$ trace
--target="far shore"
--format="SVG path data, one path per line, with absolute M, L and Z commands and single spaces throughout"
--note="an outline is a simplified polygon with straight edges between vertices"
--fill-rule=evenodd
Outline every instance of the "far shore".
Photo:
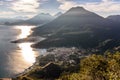
M 19 43 L 32 42 L 39 42 L 43 40 L 45 40 L 45 38 L 41 37 L 26 37 L 28 38 L 19 39 L 11 41 L 11 43 Z

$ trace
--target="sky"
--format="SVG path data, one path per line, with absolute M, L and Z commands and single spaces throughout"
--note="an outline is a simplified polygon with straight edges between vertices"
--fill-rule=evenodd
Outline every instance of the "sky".
M 68 10 L 73 7 L 79 6 L 83 7 L 88 10 L 96 13 L 104 17 L 111 15 L 120 15 L 120 0 L 0 0 L 0 18 L 4 18 L 2 17 L 9 18 L 13 18 L 11 17 L 20 18 L 25 18 L 30 17 L 28 18 L 35 16 L 36 14 L 43 13 L 50 13 L 52 15 L 56 14 L 58 12 L 64 12 Z

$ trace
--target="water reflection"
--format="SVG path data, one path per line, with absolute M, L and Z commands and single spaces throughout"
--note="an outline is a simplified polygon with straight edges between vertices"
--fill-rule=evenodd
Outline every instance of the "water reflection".
M 0 25 L 0 78 L 5 77 L 12 77 L 22 72 L 26 69 L 30 67 L 35 61 L 35 57 L 37 57 L 40 53 L 41 55 L 41 49 L 40 51 L 36 49 L 34 49 L 30 47 L 32 43 L 23 43 L 17 44 L 9 43 L 12 41 L 18 39 L 25 38 L 32 33 L 31 29 L 35 26 L 8 26 Z
M 29 63 L 31 63 L 31 64 L 35 62 L 35 58 L 37 53 L 32 49 L 34 48 L 31 48 L 32 43 L 28 42 L 24 43 L 22 43 L 18 44 L 18 46 L 20 49 L 20 51 L 24 60 Z M 16 28 L 20 30 L 20 33 L 17 37 L 18 39 L 25 38 L 31 34 L 32 33 L 31 29 L 36 26 L 17 26 Z
M 15 26 L 17 27 L 15 28 L 20 30 L 20 35 L 17 36 L 18 39 L 25 38 L 31 34 L 33 32 L 30 30 L 36 26 Z
M 35 54 L 35 50 L 34 52 L 33 50 L 30 46 L 33 44 L 31 43 L 22 43 L 18 45 L 21 50 L 22 55 L 25 61 L 29 62 L 30 63 L 34 63 L 35 61 L 35 56 L 36 58 Z

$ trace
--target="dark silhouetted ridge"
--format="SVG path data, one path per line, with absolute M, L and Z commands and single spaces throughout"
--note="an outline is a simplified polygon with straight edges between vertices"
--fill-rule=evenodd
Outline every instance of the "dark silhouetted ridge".
M 110 15 L 112 16 L 108 16 L 107 19 L 109 19 L 120 23 L 120 15 Z

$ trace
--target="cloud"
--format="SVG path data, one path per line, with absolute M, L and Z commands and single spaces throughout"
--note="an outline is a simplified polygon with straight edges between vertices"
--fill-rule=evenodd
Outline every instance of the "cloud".
M 95 12 L 101 15 L 110 14 L 115 13 L 113 14 L 118 13 L 120 14 L 120 0 L 0 0 L 0 12 L 3 12 L 1 11 L 5 12 L 5 11 L 11 14 L 12 11 L 13 13 L 14 11 L 15 15 L 34 15 L 41 12 L 47 12 L 52 13 L 52 14 L 62 10 L 63 11 L 65 11 L 71 8 L 71 7 L 82 6 L 87 9 L 93 12 Z M 13 17 L 14 15 L 14 14 L 12 15 Z M 6 16 L 8 16 L 7 14 Z
M 73 1 L 63 0 L 56 0 L 62 4 L 59 6 L 59 9 L 66 10 L 70 9 L 71 7 L 78 6 L 78 4 L 77 3 Z
M 34 13 L 38 11 L 37 7 L 38 8 L 39 7 L 39 3 L 38 0 L 19 0 L 15 2 L 11 5 L 13 6 L 10 8 L 14 10 L 17 12 L 33 12 Z
M 4 11 L 1 11 L 0 13 L 0 17 L 4 17 L 9 18 L 7 17 L 15 14 L 15 13 L 11 11 L 6 11 L 8 12 Z
M 10 14 L 8 15 L 14 14 L 14 12 L 10 12 L 2 11 L 1 14 L 7 15 Z
M 92 2 L 80 3 L 79 1 L 79 3 L 72 0 L 56 0 L 62 4 L 59 6 L 59 9 L 63 10 L 67 10 L 71 8 L 71 7 L 80 6 L 81 6 L 89 10 L 100 14 L 111 13 L 120 13 L 120 2 L 113 0 L 103 0 L 100 2 Z
M 109 1 L 106 1 L 98 4 L 94 4 L 96 3 L 90 4 L 88 3 L 84 5 L 83 6 L 93 11 L 102 12 L 108 12 L 106 13 L 111 12 L 109 13 L 114 12 L 120 12 L 120 3 L 117 3 Z

